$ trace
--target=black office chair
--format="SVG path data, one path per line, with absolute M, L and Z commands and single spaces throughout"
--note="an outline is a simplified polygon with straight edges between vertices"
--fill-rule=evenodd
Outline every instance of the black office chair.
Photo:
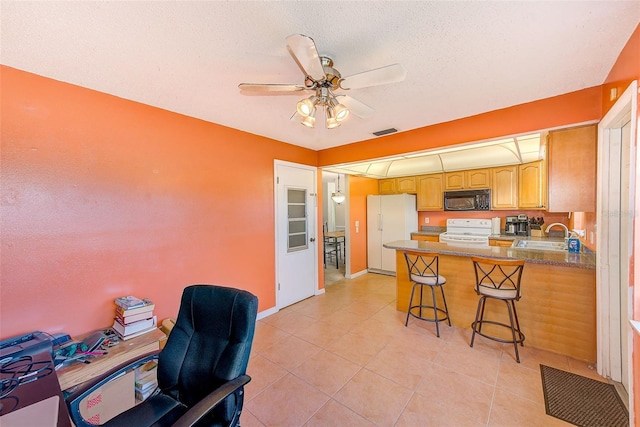
M 244 397 L 244 387 L 251 379 L 246 373 L 255 328 L 258 301 L 257 297 L 247 291 L 211 285 L 193 285 L 184 289 L 177 319 L 163 350 L 146 355 L 133 362 L 128 362 L 83 386 L 66 399 L 73 421 L 77 427 L 94 425 L 82 419 L 79 408 L 80 402 L 94 390 L 125 372 L 136 368 L 153 359 L 158 358 L 158 390 L 144 401 L 106 422 L 105 426 L 201 426 L 238 425 Z

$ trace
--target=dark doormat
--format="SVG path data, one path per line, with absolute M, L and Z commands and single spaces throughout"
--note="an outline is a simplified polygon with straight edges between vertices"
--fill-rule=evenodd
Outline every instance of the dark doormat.
M 613 385 L 546 366 L 540 365 L 546 412 L 547 414 L 578 426 L 585 426 L 629 427 L 629 414 L 623 402 L 616 391 Z

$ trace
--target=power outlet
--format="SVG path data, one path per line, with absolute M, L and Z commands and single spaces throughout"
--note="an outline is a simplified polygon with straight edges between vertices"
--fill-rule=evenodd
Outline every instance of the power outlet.
M 427 224 L 429 224 L 430 219 L 428 218 L 430 217 L 425 217 L 424 219 L 424 223 Z

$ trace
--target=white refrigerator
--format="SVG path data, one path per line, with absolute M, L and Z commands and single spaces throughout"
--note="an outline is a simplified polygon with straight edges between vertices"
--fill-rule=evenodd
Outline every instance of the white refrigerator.
M 367 196 L 368 271 L 385 274 L 395 275 L 396 269 L 396 250 L 384 248 L 383 244 L 398 240 L 410 240 L 412 232 L 418 232 L 418 214 L 416 206 L 416 196 L 409 194 L 400 194 L 396 195 L 371 195 Z

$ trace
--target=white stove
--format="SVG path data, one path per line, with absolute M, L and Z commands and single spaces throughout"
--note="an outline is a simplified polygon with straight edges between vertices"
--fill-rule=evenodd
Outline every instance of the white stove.
M 458 245 L 485 246 L 489 246 L 489 237 L 492 232 L 492 221 L 489 219 L 469 219 L 457 218 L 447 220 L 447 231 L 439 235 L 439 241 L 445 243 Z

